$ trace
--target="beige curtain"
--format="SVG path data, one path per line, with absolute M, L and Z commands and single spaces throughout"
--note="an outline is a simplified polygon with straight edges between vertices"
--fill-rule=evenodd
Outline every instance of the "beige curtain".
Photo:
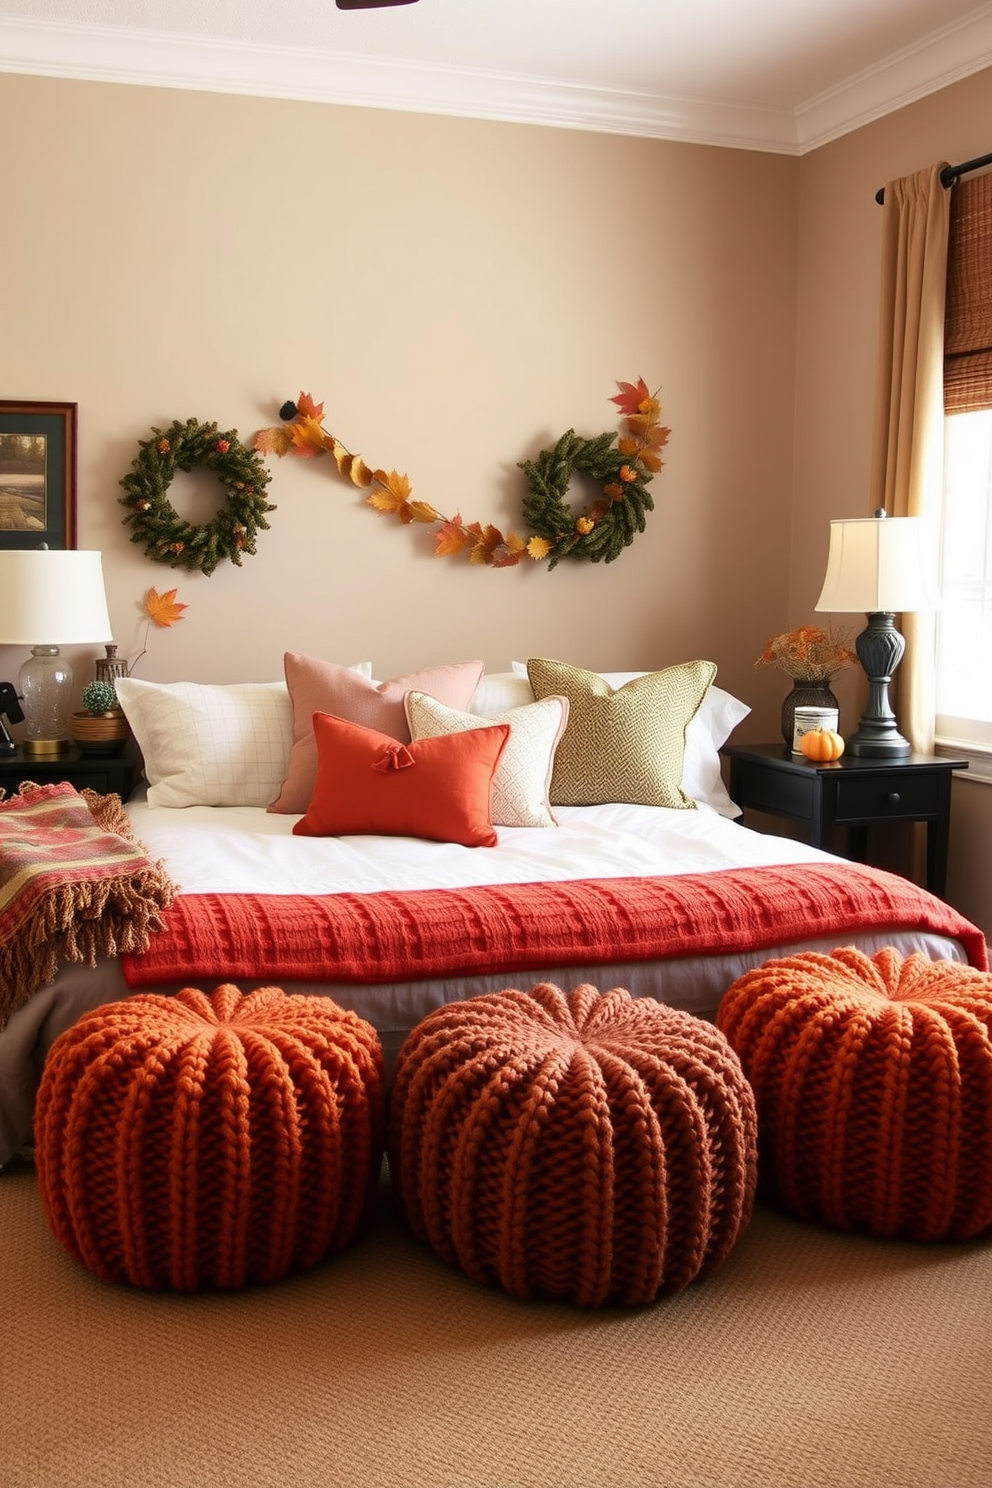
M 889 516 L 920 516 L 932 527 L 932 544 L 937 547 L 943 484 L 943 358 L 945 294 L 950 193 L 939 181 L 944 162 L 884 186 L 879 333 L 870 511 L 883 507 Z M 927 612 L 902 616 L 900 627 L 907 641 L 906 654 L 896 677 L 900 729 L 918 752 L 933 752 L 935 715 L 934 616 Z

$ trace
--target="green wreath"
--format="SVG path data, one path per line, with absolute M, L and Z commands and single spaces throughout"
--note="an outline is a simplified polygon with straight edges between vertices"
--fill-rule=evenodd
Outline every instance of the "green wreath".
M 614 434 L 608 432 L 592 439 L 583 439 L 569 429 L 553 446 L 541 451 L 535 459 L 518 463 L 527 477 L 529 492 L 522 502 L 524 518 L 532 530 L 553 545 L 548 562 L 549 571 L 563 558 L 612 562 L 646 525 L 646 512 L 654 510 L 654 502 L 646 486 L 644 472 L 618 450 Z M 588 476 L 603 487 L 604 494 L 584 517 L 577 518 L 565 501 L 571 478 L 575 471 Z
M 127 494 L 118 500 L 129 509 L 122 521 L 131 528 L 131 541 L 143 545 L 147 556 L 154 561 L 210 575 L 225 557 L 240 567 L 244 553 L 254 554 L 257 531 L 269 527 L 265 514 L 276 509 L 263 498 L 271 477 L 258 455 L 241 444 L 236 431 L 220 432 L 216 423 L 202 424 L 191 418 L 184 423 L 177 421 L 164 431 L 154 427 L 151 437 L 139 443 L 139 452 L 132 464 L 132 471 L 119 482 Z M 210 523 L 190 524 L 178 515 L 167 494 L 177 471 L 188 472 L 201 466 L 215 472 L 226 494 L 226 503 Z

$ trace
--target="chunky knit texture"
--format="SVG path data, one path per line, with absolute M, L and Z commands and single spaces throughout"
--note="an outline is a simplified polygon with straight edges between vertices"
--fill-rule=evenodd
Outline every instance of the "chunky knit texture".
M 334 893 L 329 895 L 179 894 L 163 916 L 164 925 L 142 953 L 120 957 L 129 987 L 153 987 L 186 979 L 225 977 L 378 983 L 481 974 L 529 975 L 537 969 L 663 959 L 728 952 L 768 951 L 829 936 L 832 944 L 845 944 L 862 929 L 929 930 L 960 939 L 973 966 L 989 969 L 985 935 L 950 906 L 905 878 L 860 864 L 830 861 L 639 878 L 586 879 L 419 890 Z
M 849 947 L 827 955 L 811 952 L 771 961 L 739 978 L 728 990 L 718 1010 L 717 1023 L 739 1055 L 755 1094 L 759 1120 L 759 1167 L 762 1189 L 795 1214 L 853 1231 L 922 1241 L 971 1239 L 992 1233 L 992 974 L 915 954 L 905 959 L 892 948 L 870 957 Z
M 292 996 L 273 986 L 244 995 L 227 983 L 209 995 L 188 987 L 173 997 L 145 993 L 95 1009 L 56 1039 L 45 1064 L 36 1109 L 36 1161 L 43 1204 L 52 1231 L 66 1250 L 101 1278 L 155 1289 L 239 1288 L 313 1266 L 354 1238 L 378 1174 L 383 1150 L 384 1081 L 381 1045 L 373 1026 L 321 996 Z
M 390 1170 L 413 1234 L 481 1284 L 499 1285 L 518 1298 L 545 1295 L 587 1306 L 646 1303 L 711 1272 L 725 1259 L 751 1215 L 756 1176 L 756 1117 L 751 1093 L 729 1044 L 711 1024 L 617 988 L 604 994 L 585 984 L 568 994 L 544 982 L 527 991 L 511 989 L 448 1005 L 427 1016 L 406 1040 L 398 1058 L 390 1120 Z

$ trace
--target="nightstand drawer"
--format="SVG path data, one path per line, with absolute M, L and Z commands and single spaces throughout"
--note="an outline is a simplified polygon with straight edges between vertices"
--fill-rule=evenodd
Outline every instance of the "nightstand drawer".
M 732 788 L 737 790 L 736 799 L 749 808 L 775 815 L 808 819 L 813 809 L 816 778 L 812 775 L 784 775 L 757 765 L 740 765 L 738 778 L 732 781 Z
M 835 820 L 839 823 L 900 818 L 915 820 L 938 815 L 941 809 L 942 794 L 947 784 L 934 772 L 914 774 L 904 771 L 881 779 L 846 777 L 837 781 Z
M 835 837 L 844 836 L 848 854 L 866 862 L 870 828 L 878 823 L 925 821 L 927 844 L 926 883 L 931 891 L 942 896 L 946 879 L 952 772 L 968 768 L 968 760 L 919 754 L 887 760 L 844 755 L 838 761 L 818 763 L 785 751 L 781 743 L 748 745 L 725 745 L 720 753 L 729 760 L 730 796 L 745 814 L 753 810 L 806 823 L 805 839 L 813 846 L 836 851 Z
M 116 793 L 126 800 L 138 781 L 141 769 L 140 759 L 132 749 L 114 757 L 84 756 L 74 747 L 62 755 L 25 757 L 20 752 L 0 758 L 0 789 L 10 794 L 17 792 L 23 782 L 32 782 L 39 785 L 64 782 L 70 784 L 78 791 L 88 788 L 101 794 Z

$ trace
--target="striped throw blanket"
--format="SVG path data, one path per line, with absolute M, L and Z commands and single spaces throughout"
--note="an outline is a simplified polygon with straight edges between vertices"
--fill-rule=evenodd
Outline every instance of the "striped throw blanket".
M 161 864 L 153 862 L 133 835 L 119 796 L 100 794 L 61 783 L 49 785 L 22 784 L 20 793 L 0 802 L 0 1025 L 40 987 L 53 979 L 61 962 L 83 962 L 95 966 L 97 956 L 139 951 L 147 946 L 150 932 L 162 927 L 161 912 L 171 904 L 176 889 Z

